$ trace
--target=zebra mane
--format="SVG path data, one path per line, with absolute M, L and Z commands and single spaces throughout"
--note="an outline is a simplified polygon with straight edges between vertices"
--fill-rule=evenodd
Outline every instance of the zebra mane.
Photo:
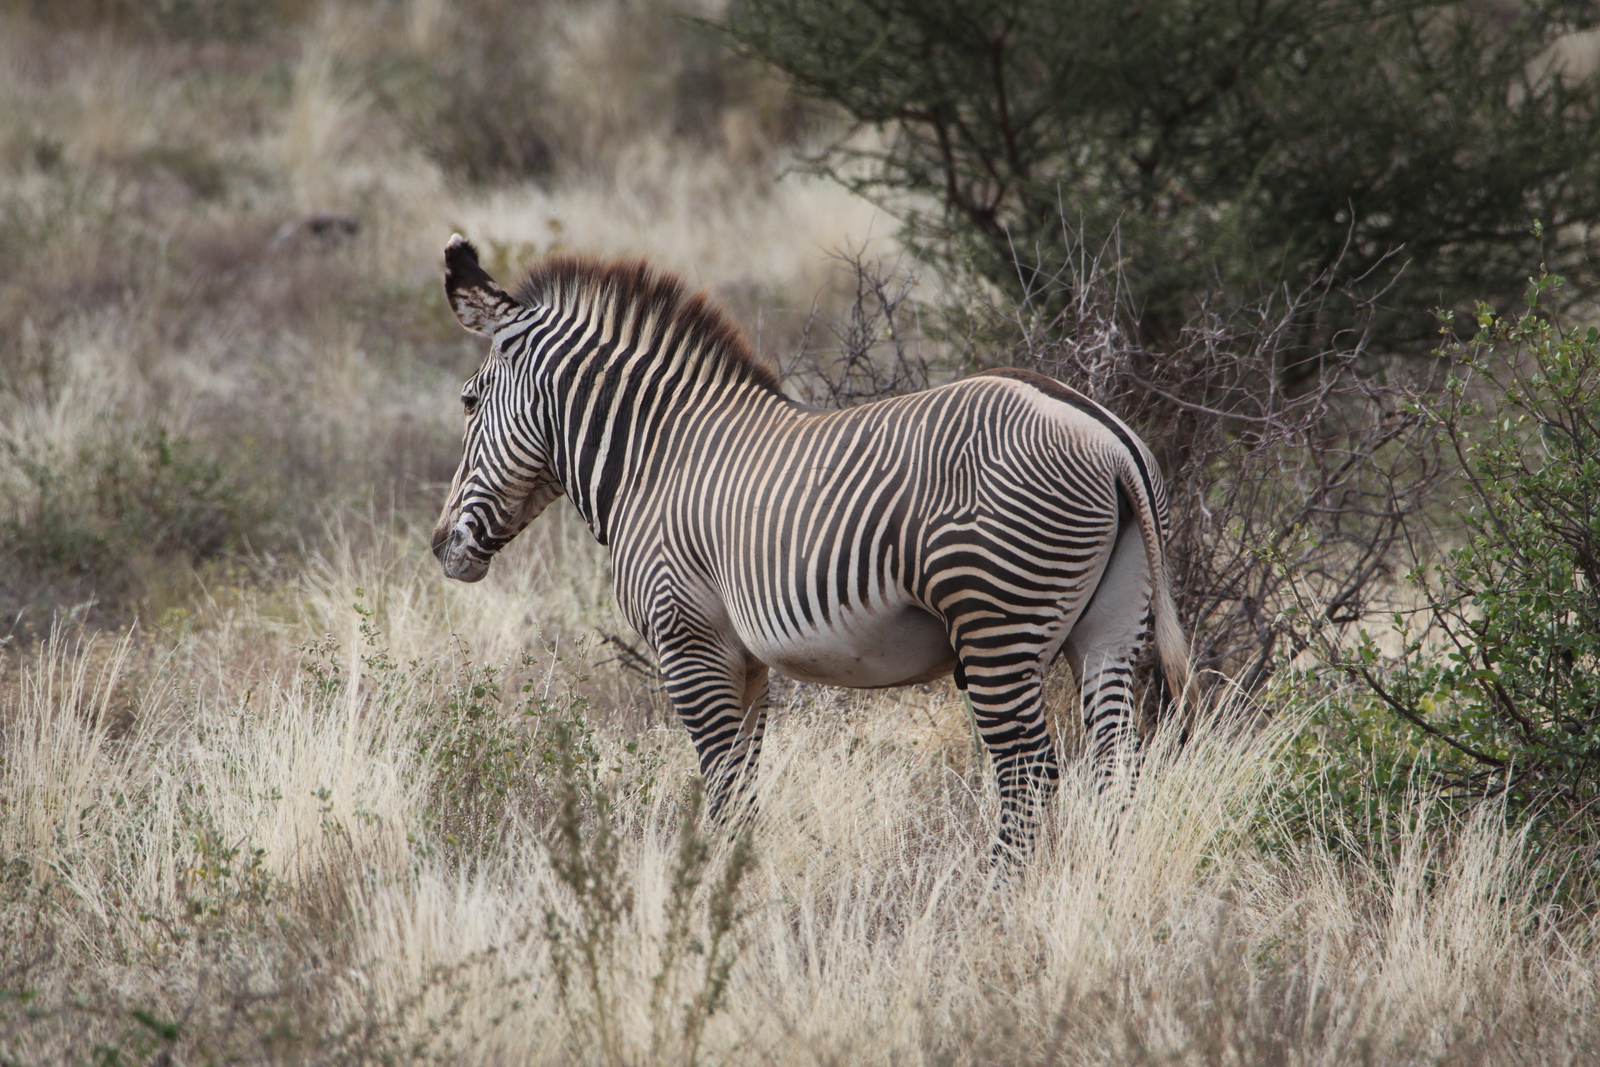
M 729 366 L 743 369 L 757 384 L 781 394 L 781 384 L 776 369 L 755 354 L 741 332 L 711 300 L 705 290 L 689 295 L 685 284 L 673 274 L 655 271 L 642 259 L 603 261 L 589 257 L 558 254 L 549 257 L 531 267 L 512 295 L 525 306 L 569 306 L 575 302 L 596 301 L 622 311 L 631 309 L 639 313 L 640 321 L 651 320 L 654 339 L 661 339 L 675 326 L 695 340 L 703 353 Z

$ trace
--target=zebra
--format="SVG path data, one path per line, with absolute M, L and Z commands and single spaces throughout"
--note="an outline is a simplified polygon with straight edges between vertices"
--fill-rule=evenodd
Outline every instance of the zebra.
M 1121 420 L 1080 393 L 1036 372 L 1005 368 L 843 410 L 819 410 L 796 403 L 707 296 L 644 264 L 555 256 L 534 265 L 512 295 L 483 270 L 474 246 L 456 234 L 445 249 L 447 299 L 463 327 L 490 340 L 488 357 L 460 392 L 465 419 L 463 454 L 430 544 L 446 576 L 469 583 L 483 579 L 494 555 L 563 493 L 613 561 L 615 603 L 657 655 L 667 695 L 694 743 L 712 820 L 726 824 L 735 808 L 746 809 L 764 734 L 771 669 L 799 680 L 859 688 L 900 686 L 954 674 L 992 761 L 1001 800 L 997 854 L 1031 849 L 1040 803 L 1054 794 L 1060 774 L 1041 700 L 1046 668 L 1064 651 L 1079 683 L 1095 780 L 1101 793 L 1120 780 L 1131 799 L 1140 754 L 1131 685 L 1136 658 L 1152 633 L 1172 693 L 1183 693 L 1190 671 L 1166 573 L 1166 494 L 1151 452 Z

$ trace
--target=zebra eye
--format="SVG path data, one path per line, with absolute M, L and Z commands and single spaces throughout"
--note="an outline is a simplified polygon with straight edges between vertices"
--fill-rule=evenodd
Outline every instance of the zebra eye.
M 475 394 L 462 394 L 462 402 L 466 416 L 471 416 L 476 410 L 479 397 Z

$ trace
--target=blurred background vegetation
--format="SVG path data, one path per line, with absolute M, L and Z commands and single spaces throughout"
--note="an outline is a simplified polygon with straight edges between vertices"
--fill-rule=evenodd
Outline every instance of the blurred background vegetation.
M 826 251 L 869 213 L 813 183 L 792 192 L 772 188 L 793 149 L 816 121 L 792 93 L 691 26 L 677 4 L 456 0 L 320 4 L 283 0 L 18 0 L 5 5 L 0 63 L 0 429 L 0 635 L 37 638 L 57 612 L 75 608 L 108 623 L 181 606 L 213 569 L 283 578 L 339 508 L 379 508 L 406 522 L 422 521 L 454 466 L 451 391 L 477 358 L 438 300 L 437 252 L 453 228 L 472 229 L 504 274 L 556 247 L 613 254 L 645 252 L 712 288 L 754 327 L 762 305 L 804 308 L 829 279 Z

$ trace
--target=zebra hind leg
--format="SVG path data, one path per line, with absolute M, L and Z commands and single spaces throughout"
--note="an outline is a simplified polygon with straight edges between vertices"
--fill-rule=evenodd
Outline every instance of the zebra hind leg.
M 1059 764 L 1043 715 L 1042 673 L 1032 668 L 1021 674 L 993 675 L 974 665 L 962 664 L 967 681 L 967 697 L 979 735 L 991 757 L 1001 802 L 999 833 L 993 853 L 994 860 L 1015 863 L 1031 853 L 1041 808 L 1054 796 L 1059 780 Z
M 1134 667 L 1152 630 L 1151 587 L 1147 560 L 1135 525 L 1127 523 L 1119 537 L 1099 589 L 1070 634 L 1063 650 L 1080 684 L 1088 754 L 1091 759 L 1098 795 L 1124 809 L 1131 803 L 1137 784 L 1141 763 L 1140 741 L 1137 733 L 1133 684 Z

